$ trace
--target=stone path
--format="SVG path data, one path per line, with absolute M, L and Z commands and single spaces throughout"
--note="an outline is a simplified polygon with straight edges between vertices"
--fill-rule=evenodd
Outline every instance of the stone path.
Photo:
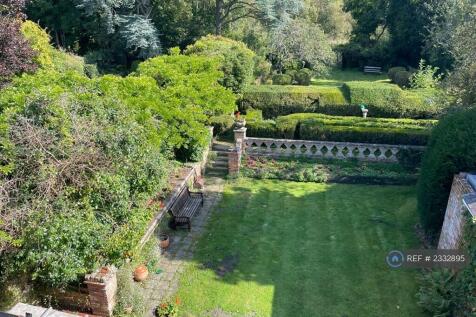
M 162 253 L 157 266 L 164 271 L 159 274 L 152 273 L 144 285 L 148 300 L 150 313 L 153 313 L 154 308 L 161 302 L 170 298 L 175 294 L 179 286 L 179 274 L 183 271 L 185 263 L 192 259 L 196 243 L 203 232 L 210 215 L 213 208 L 220 200 L 222 196 L 223 187 L 225 182 L 224 179 L 216 177 L 207 177 L 205 180 L 204 201 L 204 205 L 198 214 L 192 220 L 192 228 L 190 232 L 185 229 L 179 229 L 170 237 L 171 241 L 169 248 Z

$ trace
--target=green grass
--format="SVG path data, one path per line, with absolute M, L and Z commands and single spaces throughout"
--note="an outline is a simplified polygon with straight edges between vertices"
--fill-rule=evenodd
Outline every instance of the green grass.
M 385 263 L 385 256 L 389 250 L 416 247 L 417 243 L 412 227 L 416 221 L 416 203 L 413 186 L 376 186 L 300 183 L 282 181 L 239 179 L 225 186 L 223 200 L 214 212 L 206 231 L 199 241 L 195 255 L 182 276 L 178 295 L 182 301 L 182 315 L 207 316 L 213 311 L 220 310 L 241 315 L 284 317 L 289 316 L 315 316 L 324 317 L 363 316 L 367 317 L 424 316 L 416 304 L 414 295 L 417 289 L 415 271 L 389 269 Z M 222 259 L 238 258 L 233 270 L 221 277 L 216 271 L 223 264 Z
M 386 82 L 390 83 L 390 80 L 385 72 L 379 75 L 375 74 L 365 74 L 359 70 L 345 70 L 335 69 L 330 71 L 329 75 L 325 76 L 321 78 L 313 78 L 311 82 L 312 85 L 327 86 L 342 86 L 345 82 L 352 81 L 357 81 L 380 82 Z

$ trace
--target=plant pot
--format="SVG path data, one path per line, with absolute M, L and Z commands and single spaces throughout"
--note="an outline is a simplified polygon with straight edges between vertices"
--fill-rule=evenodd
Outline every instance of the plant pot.
M 138 282 L 144 281 L 148 276 L 149 273 L 147 267 L 144 265 L 139 265 L 134 271 L 134 280 L 136 280 Z
M 363 111 L 362 109 L 362 114 L 363 118 L 367 118 L 368 110 L 369 109 L 364 109 Z
M 162 249 L 167 249 L 169 247 L 170 241 L 169 236 L 166 234 L 160 234 L 159 237 L 159 244 Z

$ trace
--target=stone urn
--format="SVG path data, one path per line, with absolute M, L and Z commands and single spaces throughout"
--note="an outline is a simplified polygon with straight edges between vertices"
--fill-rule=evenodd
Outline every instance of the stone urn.
M 362 109 L 362 114 L 363 118 L 367 118 L 368 110 L 369 109 Z
M 170 239 L 168 235 L 164 233 L 163 233 L 159 235 L 159 244 L 162 249 L 166 249 L 168 248 L 170 243 Z
M 147 267 L 144 265 L 139 265 L 134 271 L 134 281 L 141 282 L 148 278 L 149 273 Z
M 235 127 L 236 129 L 240 129 L 246 126 L 246 120 L 244 119 L 238 119 L 240 120 L 236 120 L 235 123 Z

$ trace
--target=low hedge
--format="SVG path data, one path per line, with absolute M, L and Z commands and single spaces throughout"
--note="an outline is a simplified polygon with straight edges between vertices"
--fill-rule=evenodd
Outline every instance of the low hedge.
M 396 85 L 386 83 L 364 82 L 346 82 L 342 87 L 334 86 L 287 86 L 271 85 L 251 86 L 246 89 L 240 102 L 240 110 L 245 111 L 250 108 L 263 110 L 263 116 L 268 119 L 290 114 L 307 112 L 343 116 L 361 116 L 360 104 L 365 104 L 369 110 L 369 116 L 374 117 L 403 118 L 413 118 L 417 119 L 438 117 L 442 109 L 433 101 L 433 93 L 427 92 L 403 90 Z
M 352 142 L 393 144 L 426 145 L 432 127 L 436 124 L 435 120 L 390 119 L 351 117 L 344 117 L 330 116 L 318 114 L 301 113 L 278 117 L 275 121 L 271 120 L 255 121 L 248 124 L 248 136 L 253 137 L 284 138 L 290 139 L 321 140 L 344 142 Z

